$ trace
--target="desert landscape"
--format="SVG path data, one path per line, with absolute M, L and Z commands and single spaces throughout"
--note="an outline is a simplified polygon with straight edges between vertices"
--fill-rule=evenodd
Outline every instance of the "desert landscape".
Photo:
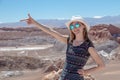
M 0 30 L 0 80 L 58 80 L 59 76 L 60 76 L 65 59 L 65 51 L 67 47 L 66 44 L 64 44 L 56 40 L 56 39 L 40 30 L 35 27 L 19 27 L 15 28 L 7 27 L 1 27 Z M 90 38 L 93 42 L 96 49 L 103 60 L 106 66 L 103 70 L 96 72 L 89 74 L 91 75 L 85 76 L 85 80 L 119 80 L 120 78 L 120 32 L 120 28 L 115 26 L 111 24 L 98 24 L 100 25 L 91 26 L 91 28 L 89 32 L 89 36 Z M 65 28 L 53 28 L 57 31 L 65 35 L 68 35 L 69 33 L 67 29 Z M 95 65 L 94 61 L 90 58 L 88 62 L 84 68 L 88 68 L 93 66 Z

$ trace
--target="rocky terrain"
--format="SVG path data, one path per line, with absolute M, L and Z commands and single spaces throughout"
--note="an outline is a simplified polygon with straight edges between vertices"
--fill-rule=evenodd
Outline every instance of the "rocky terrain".
M 66 44 L 61 43 L 51 36 L 38 29 L 33 27 L 27 28 L 22 28 L 18 27 L 20 28 L 0 28 L 0 80 L 58 80 L 58 78 L 61 73 L 65 58 L 65 56 Z M 120 39 L 118 34 L 120 34 L 120 29 L 115 26 L 110 24 L 111 25 L 100 24 L 102 25 L 98 25 L 92 26 L 90 31 L 89 32 L 89 36 L 90 38 L 93 42 L 99 54 L 102 58 L 106 64 L 110 63 L 111 59 L 113 61 L 120 61 L 120 48 L 119 44 Z M 1 49 L 5 48 L 7 49 L 8 48 L 13 47 L 16 49 L 18 49 L 20 47 L 34 47 L 37 45 L 45 45 L 47 46 L 52 44 L 54 46 L 43 49 L 32 50 L 28 50 L 22 49 L 24 50 L 20 50 L 10 51 L 4 51 Z M 55 28 L 55 30 L 65 35 L 66 35 L 69 33 L 66 28 Z M 86 66 L 86 67 L 94 65 L 94 61 L 90 58 Z M 94 80 L 93 76 L 89 75 L 87 77 L 86 75 L 86 80 Z M 32 77 L 31 78 L 32 74 L 37 74 Z M 36 75 L 36 79 L 35 77 Z
M 99 42 L 97 43 L 102 42 L 103 42 L 109 39 L 112 40 L 116 40 L 119 44 L 120 40 L 119 38 L 120 36 L 120 28 L 117 27 L 111 24 L 108 25 L 104 24 L 100 24 L 98 25 L 92 26 L 91 30 L 89 32 L 90 38 L 94 41 Z

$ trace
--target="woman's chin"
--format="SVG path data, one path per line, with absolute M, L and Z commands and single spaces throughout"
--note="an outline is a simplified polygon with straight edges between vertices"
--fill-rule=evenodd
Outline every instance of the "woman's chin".
M 80 33 L 81 32 L 78 31 L 74 32 L 75 35 L 80 34 Z

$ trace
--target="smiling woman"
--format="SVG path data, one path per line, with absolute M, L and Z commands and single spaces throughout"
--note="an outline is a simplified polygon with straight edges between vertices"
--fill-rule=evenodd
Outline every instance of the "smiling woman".
M 49 28 L 39 23 L 33 19 L 30 15 L 31 14 L 28 14 L 28 18 L 26 19 L 21 20 L 21 21 L 25 21 L 29 24 L 31 24 L 37 27 L 43 31 L 54 37 L 60 41 L 66 44 L 67 44 L 66 57 L 65 63 L 63 69 L 62 73 L 59 79 L 60 80 L 84 80 L 84 76 L 95 71 L 102 69 L 104 66 L 104 64 L 102 60 L 95 49 L 93 44 L 88 37 L 89 26 L 87 24 L 84 20 L 80 19 L 76 18 L 78 19 L 73 18 L 69 21 L 66 24 L 67 27 L 70 33 L 69 36 L 65 36 L 52 29 Z M 90 56 L 93 58 L 97 65 L 97 66 L 87 69 L 84 69 L 84 67 Z

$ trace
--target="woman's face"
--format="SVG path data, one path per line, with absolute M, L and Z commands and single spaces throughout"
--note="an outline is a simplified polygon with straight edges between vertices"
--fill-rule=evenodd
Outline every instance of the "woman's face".
M 86 27 L 81 23 L 79 22 L 72 22 L 69 27 L 72 32 L 76 35 L 82 33 L 84 28 Z

